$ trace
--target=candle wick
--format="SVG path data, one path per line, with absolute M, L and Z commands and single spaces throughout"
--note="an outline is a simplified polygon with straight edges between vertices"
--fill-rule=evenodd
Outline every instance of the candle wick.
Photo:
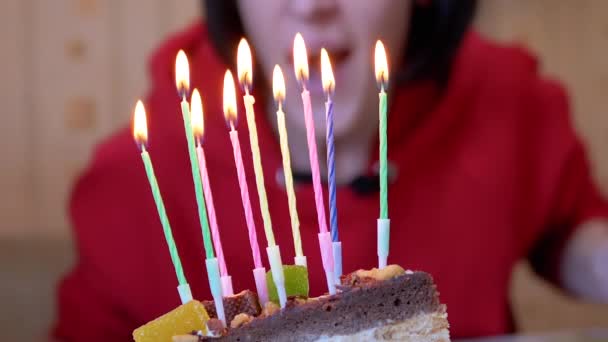
M 307 90 L 304 74 L 305 73 L 301 70 L 298 70 L 296 77 L 298 81 L 301 85 L 303 89 L 303 90 Z
M 187 89 L 185 86 L 180 84 L 178 88 L 178 95 L 181 99 L 182 101 L 186 101 L 187 95 L 188 90 Z
M 251 85 L 248 81 L 248 80 L 250 73 L 249 71 L 245 71 L 242 76 L 243 77 L 239 78 L 239 82 L 246 94 L 247 95 L 251 94 L 250 93 L 250 89 L 249 89 Z

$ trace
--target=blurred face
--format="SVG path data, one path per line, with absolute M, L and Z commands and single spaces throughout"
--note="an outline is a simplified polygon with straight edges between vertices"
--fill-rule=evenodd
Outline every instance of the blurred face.
M 389 57 L 389 68 L 395 69 L 403 51 L 409 22 L 411 2 L 404 0 L 237 0 L 240 14 L 258 63 L 262 68 L 265 79 L 271 82 L 274 65 L 279 63 L 285 76 L 287 95 L 285 104 L 289 128 L 305 129 L 300 93 L 302 89 L 296 80 L 292 58 L 294 37 L 299 31 L 305 40 L 309 58 L 310 77 L 307 86 L 312 98 L 318 137 L 325 137 L 325 96 L 321 85 L 320 51 L 323 47 L 327 49 L 332 63 L 336 84 L 334 99 L 335 107 L 335 128 L 336 140 L 377 126 L 377 113 L 378 91 L 374 74 L 374 46 L 377 39 L 383 40 Z

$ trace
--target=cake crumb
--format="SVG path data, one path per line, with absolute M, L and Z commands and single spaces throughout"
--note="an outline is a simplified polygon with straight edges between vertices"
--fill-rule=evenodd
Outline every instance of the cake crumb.
M 206 324 L 208 333 L 206 334 L 210 337 L 218 337 L 222 336 L 225 332 L 225 328 L 223 323 L 221 320 L 214 318 L 209 319 Z
M 253 317 L 245 313 L 241 313 L 237 315 L 236 315 L 232 321 L 231 320 L 230 327 L 233 328 L 237 328 L 252 321 Z
M 263 310 L 262 311 L 262 316 L 266 317 L 272 315 L 280 310 L 280 307 L 275 303 L 270 301 L 266 303 Z
M 401 266 L 392 264 L 394 265 L 389 265 L 382 269 L 374 268 L 370 270 L 359 270 L 355 272 L 355 275 L 360 278 L 371 278 L 382 281 L 391 279 L 404 274 L 405 270 Z
M 319 297 L 309 297 L 305 299 L 305 303 L 310 303 L 315 302 L 319 300 Z

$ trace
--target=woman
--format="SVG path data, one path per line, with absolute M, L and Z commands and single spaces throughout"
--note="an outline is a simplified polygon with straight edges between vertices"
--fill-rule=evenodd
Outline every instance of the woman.
M 171 39 L 152 58 L 152 86 L 147 100 L 152 155 L 182 261 L 195 298 L 210 298 L 204 269 L 202 242 L 172 69 L 177 50 L 184 49 L 190 57 L 193 87 L 199 87 L 205 102 L 205 147 L 227 263 L 237 291 L 254 286 L 251 274 L 252 264 L 229 139 L 222 113 L 221 81 L 226 68 L 234 68 L 237 40 L 246 35 L 254 49 L 258 67 L 254 70 L 258 133 L 275 234 L 286 263 L 294 258 L 270 83 L 273 65 L 280 63 L 287 79 L 287 120 L 304 249 L 308 259 L 312 295 L 322 293 L 325 283 L 316 238 L 317 226 L 303 115 L 291 59 L 293 35 L 300 31 L 307 41 L 311 68 L 309 87 L 312 93 L 320 148 L 324 148 L 324 113 L 317 56 L 322 46 L 329 50 L 336 75 L 336 174 L 338 182 L 338 219 L 346 272 L 375 265 L 375 221 L 378 217 L 377 156 L 377 88 L 373 75 L 373 43 L 380 37 L 388 48 L 391 70 L 389 129 L 391 248 L 390 262 L 432 273 L 448 308 L 453 338 L 507 333 L 514 330 L 507 291 L 513 264 L 527 257 L 539 274 L 579 296 L 607 302 L 608 229 L 605 223 L 608 208 L 592 181 L 583 147 L 570 124 L 568 98 L 560 85 L 540 77 L 535 59 L 520 49 L 495 45 L 469 29 L 476 1 L 421 0 L 401 1 L 304 0 L 204 1 L 208 20 Z M 65 340 L 129 341 L 132 329 L 178 306 L 175 278 L 142 165 L 127 127 L 100 145 L 90 166 L 75 187 L 70 208 L 77 241 L 78 263 L 59 288 L 59 317 L 54 335 Z M 243 151 L 249 151 L 246 125 L 238 126 Z M 251 191 L 255 191 L 249 153 L 244 153 Z M 252 201 L 259 235 L 263 237 L 258 202 Z

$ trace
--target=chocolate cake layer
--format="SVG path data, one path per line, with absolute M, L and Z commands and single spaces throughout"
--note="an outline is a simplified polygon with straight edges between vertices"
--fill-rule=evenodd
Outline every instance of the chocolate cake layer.
M 256 319 L 236 329 L 229 329 L 226 335 L 216 340 L 221 341 L 313 341 L 322 337 L 343 336 L 401 321 L 426 313 L 445 312 L 445 307 L 440 303 L 436 289 L 431 276 L 423 272 L 414 272 L 383 281 L 379 281 L 369 278 L 346 278 L 340 292 L 335 295 L 310 299 L 304 303 L 291 305 L 270 316 Z
M 258 316 L 261 312 L 261 307 L 260 307 L 257 294 L 250 290 L 244 290 L 237 294 L 223 298 L 224 309 L 227 322 L 231 322 L 235 316 L 241 313 L 245 313 L 252 316 Z M 202 301 L 203 304 L 207 312 L 211 318 L 217 318 L 217 315 L 214 301 Z

